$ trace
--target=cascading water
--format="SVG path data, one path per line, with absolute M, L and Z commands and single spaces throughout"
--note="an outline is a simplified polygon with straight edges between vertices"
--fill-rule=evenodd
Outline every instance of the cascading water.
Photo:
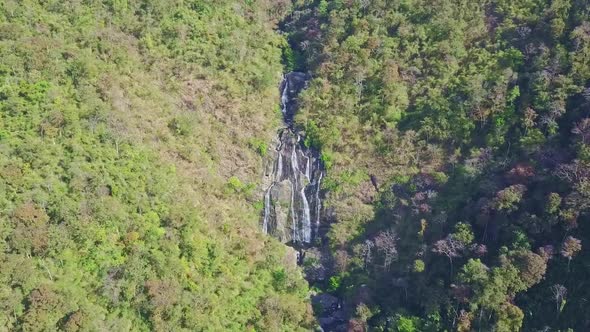
M 320 159 L 317 152 L 306 147 L 302 138 L 293 126 L 293 119 L 297 109 L 297 96 L 305 87 L 309 77 L 302 73 L 293 72 L 285 75 L 281 87 L 281 108 L 286 127 L 279 131 L 275 148 L 270 151 L 263 184 L 265 186 L 262 228 L 264 232 L 297 249 L 296 262 L 302 266 L 307 280 L 312 284 L 324 284 L 329 274 L 328 269 L 331 259 L 331 254 L 326 242 L 319 240 L 325 232 L 320 225 L 322 208 L 321 196 L 321 184 L 324 176 Z M 332 295 L 321 292 L 310 297 L 316 308 L 328 308 L 327 313 L 317 312 L 322 331 L 346 330 L 347 313 L 343 308 L 343 301 Z M 344 329 L 336 329 L 337 326 L 344 326 Z
M 277 146 L 275 150 L 272 167 L 268 167 L 265 181 L 268 185 L 264 197 L 264 212 L 262 224 L 262 228 L 265 233 L 272 235 L 284 242 L 290 242 L 302 244 L 310 243 L 318 236 L 321 208 L 320 192 L 323 173 L 318 154 L 305 146 L 302 141 L 301 136 L 297 134 L 293 128 L 293 118 L 297 108 L 297 95 L 306 86 L 307 76 L 302 73 L 293 72 L 285 75 L 281 87 L 281 106 L 284 119 L 287 127 L 282 129 L 279 133 Z

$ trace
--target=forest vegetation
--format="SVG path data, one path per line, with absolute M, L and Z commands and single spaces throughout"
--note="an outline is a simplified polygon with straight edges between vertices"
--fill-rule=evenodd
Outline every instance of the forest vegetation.
M 352 304 L 348 331 L 567 331 L 590 330 L 589 292 L 590 266 L 590 226 L 588 218 L 590 194 L 590 2 L 581 0 L 463 1 L 459 0 L 341 1 L 297 1 L 292 13 L 283 24 L 293 50 L 286 59 L 291 66 L 308 68 L 314 77 L 302 98 L 297 124 L 306 131 L 306 143 L 320 149 L 328 172 L 324 187 L 327 192 L 326 213 L 333 223 L 329 235 L 334 273 L 326 288 Z
M 346 331 L 590 331 L 590 3 L 586 0 L 146 0 L 62 1 L 4 0 L 0 2 L 0 331 L 305 331 L 317 328 L 309 293 L 326 292 L 341 298 L 347 309 Z M 267 152 L 281 122 L 279 85 L 283 72 L 304 71 L 312 78 L 300 96 L 294 126 L 304 133 L 305 145 L 320 152 L 326 175 L 322 183 L 324 221 L 331 230 L 314 245 L 327 247 L 331 255 L 328 279 L 309 286 L 284 245 L 259 231 L 262 202 L 260 181 Z
M 278 88 L 282 72 L 280 48 L 286 40 L 275 31 L 275 24 L 285 12 L 271 2 L 213 1 L 8 1 L 0 1 L 0 331 L 237 331 L 306 330 L 311 321 L 306 283 L 295 267 L 285 263 L 285 247 L 258 232 L 259 202 L 255 188 L 260 175 L 261 155 L 280 118 L 277 112 Z

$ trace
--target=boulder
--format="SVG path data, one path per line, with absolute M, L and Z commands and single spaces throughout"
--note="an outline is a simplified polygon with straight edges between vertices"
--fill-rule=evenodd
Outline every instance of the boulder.
M 311 297 L 315 315 L 319 317 L 318 321 L 322 329 L 326 331 L 346 331 L 346 326 L 347 316 L 341 304 L 341 301 L 336 297 L 329 294 L 323 293 Z
M 322 317 L 327 317 L 339 309 L 339 299 L 335 296 L 325 293 L 321 293 L 312 297 L 312 303 L 316 315 Z

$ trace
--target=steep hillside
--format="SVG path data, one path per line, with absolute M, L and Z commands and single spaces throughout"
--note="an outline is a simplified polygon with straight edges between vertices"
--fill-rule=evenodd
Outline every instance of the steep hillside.
M 23 1 L 0 1 L 0 331 L 292 331 L 314 329 L 308 287 L 294 261 L 301 261 L 313 289 L 313 312 L 328 331 L 590 331 L 590 111 L 590 3 L 586 0 L 398 0 L 321 0 Z M 275 196 L 295 204 L 292 188 L 300 189 L 303 209 L 301 257 L 260 231 L 261 222 L 279 210 L 284 224 L 296 217 Z M 305 90 L 286 99 L 298 109 L 288 135 L 278 139 L 276 129 L 282 125 L 278 86 L 284 72 L 294 70 L 309 83 Z M 269 160 L 290 151 L 293 180 L 268 172 Z M 309 164 L 321 151 L 321 162 L 302 173 L 297 148 Z M 274 153 L 271 145 L 285 139 L 290 143 Z M 314 203 L 305 197 L 305 186 L 313 187 Z M 309 150 L 297 145 L 301 133 Z M 275 207 L 263 214 L 264 200 Z M 286 185 L 271 193 L 274 182 Z
M 283 70 L 279 60 L 285 40 L 273 31 L 275 22 L 285 14 L 286 6 L 270 1 L 101 1 L 7 1 L 0 3 L 0 267 L 0 330 L 34 331 L 93 331 L 160 330 L 164 331 L 291 330 L 306 329 L 310 322 L 305 281 L 286 258 L 283 245 L 260 234 L 258 227 L 261 204 L 255 185 L 261 178 L 262 157 L 279 121 L 277 86 Z
M 420 1 L 298 1 L 295 9 L 284 23 L 293 49 L 291 65 L 310 68 L 314 78 L 302 98 L 302 109 L 296 121 L 306 131 L 308 144 L 321 149 L 328 174 L 323 187 L 330 192 L 324 208 L 333 223 L 329 236 L 332 258 L 332 278 L 321 287 L 345 300 L 350 319 L 338 328 L 351 330 L 426 331 L 456 330 L 463 331 L 590 330 L 590 317 L 587 309 L 590 251 L 588 210 L 590 206 L 589 112 L 590 100 L 590 5 L 585 0 L 525 1 Z

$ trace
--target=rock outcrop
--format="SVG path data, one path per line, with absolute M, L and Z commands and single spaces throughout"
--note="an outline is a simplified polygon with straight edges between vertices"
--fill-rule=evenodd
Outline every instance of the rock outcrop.
M 263 231 L 275 237 L 285 243 L 289 242 L 298 243 L 311 243 L 318 233 L 321 209 L 320 190 L 323 173 L 318 154 L 304 145 L 301 137 L 292 127 L 293 117 L 297 109 L 297 95 L 305 86 L 307 79 L 305 73 L 288 73 L 281 84 L 282 92 L 281 104 L 285 122 L 288 126 L 279 131 L 276 147 L 269 156 L 273 161 L 268 165 L 263 182 L 266 189 L 264 197 L 264 212 L 262 224 Z

